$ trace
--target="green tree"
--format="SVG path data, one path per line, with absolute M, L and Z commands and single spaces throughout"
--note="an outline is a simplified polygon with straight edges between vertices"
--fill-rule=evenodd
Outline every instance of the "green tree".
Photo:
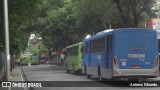
M 156 1 L 154 0 L 86 0 L 78 0 L 80 1 L 75 1 L 78 14 L 78 20 L 79 26 L 81 30 L 84 30 L 83 33 L 87 32 L 92 34 L 93 32 L 97 33 L 96 32 L 109 28 L 110 25 L 112 25 L 112 28 L 119 28 L 130 27 L 128 28 L 137 27 L 142 27 L 140 22 L 144 22 L 149 17 L 155 17 L 156 15 L 156 9 L 152 9 L 155 5 Z
M 42 44 L 37 45 L 39 46 L 33 48 L 32 50 L 32 54 L 36 56 L 40 56 L 44 54 L 48 53 L 48 51 L 46 47 Z
M 53 47 L 53 50 L 57 50 L 62 49 L 68 45 L 82 41 L 83 37 L 88 34 L 93 34 L 103 30 L 111 27 L 112 25 L 112 28 L 135 27 L 144 27 L 143 25 L 144 21 L 152 17 L 156 16 L 156 11 L 160 5 L 156 4 L 156 0 L 15 0 L 9 0 L 9 14 L 10 28 L 9 26 L 10 32 L 10 42 L 11 52 L 15 52 L 19 53 L 25 50 L 27 46 L 28 42 L 28 37 L 29 37 L 31 33 L 36 33 L 40 35 L 41 35 L 44 45 L 48 48 L 49 52 Z M 3 14 L 0 14 L 0 33 L 0 46 L 0 50 L 3 51 L 4 49 L 4 39 L 3 18 Z M 2 0 L 0 2 L 0 7 L 1 13 L 3 10 Z
M 54 0 L 47 2 L 43 3 L 44 9 L 43 7 L 40 15 L 37 19 L 37 22 L 32 26 L 27 28 L 29 29 L 32 30 L 30 29 L 34 30 L 41 35 L 44 43 L 49 48 L 53 48 L 53 50 L 63 49 L 66 45 L 80 41 L 82 36 L 81 35 L 77 35 L 78 32 L 80 32 L 77 27 L 77 22 L 76 24 L 77 18 L 75 12 L 73 6 L 74 8 L 72 1 L 70 0 Z M 53 4 L 50 4 L 51 3 Z
M 30 32 L 26 31 L 24 31 L 22 30 L 22 26 L 27 26 L 33 24 L 31 23 L 36 17 L 36 12 L 37 14 L 36 10 L 37 4 L 41 1 L 39 0 L 15 0 L 17 1 L 13 0 L 9 0 L 8 2 L 9 10 L 9 26 L 10 34 L 9 32 L 10 38 L 10 45 L 11 53 L 14 52 L 16 52 L 18 54 L 22 51 L 24 51 L 26 49 L 28 41 L 28 38 L 30 34 Z M 0 37 L 0 50 L 3 51 L 4 51 L 4 41 L 5 43 L 4 37 L 4 33 L 3 22 L 4 24 L 3 17 L 3 0 L 1 0 L 0 3 L 0 12 L 1 10 L 0 19 L 0 32 L 1 30 Z
M 156 13 L 152 11 L 154 10 L 152 8 L 154 7 L 156 0 L 126 0 L 128 1 L 124 0 L 113 0 L 116 5 L 117 8 L 120 16 L 123 22 L 123 27 L 138 27 L 139 21 L 141 21 L 143 18 L 145 13 L 149 15 L 152 14 L 152 15 Z

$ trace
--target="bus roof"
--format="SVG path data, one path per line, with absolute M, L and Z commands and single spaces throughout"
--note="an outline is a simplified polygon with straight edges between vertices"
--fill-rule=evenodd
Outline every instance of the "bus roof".
M 155 29 L 142 28 L 120 28 L 115 30 L 154 30 L 155 32 Z
M 99 32 L 94 35 L 90 38 L 84 39 L 83 42 L 87 41 L 98 38 L 103 37 L 103 36 L 113 34 L 115 32 L 121 32 L 125 31 L 123 32 L 128 31 L 136 31 L 134 30 L 141 31 L 147 31 L 152 32 L 157 30 L 152 29 L 140 28 L 120 28 L 118 29 L 110 29 Z
M 102 34 L 111 32 L 115 29 L 110 29 L 106 30 L 96 33 L 96 35 L 102 35 Z

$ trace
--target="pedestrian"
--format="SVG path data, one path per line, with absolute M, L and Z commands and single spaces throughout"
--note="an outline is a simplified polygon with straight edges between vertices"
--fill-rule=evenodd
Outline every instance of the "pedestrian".
M 20 62 L 18 62 L 18 68 L 20 66 Z
M 18 65 L 16 60 L 15 63 L 16 68 Z
M 19 68 L 20 64 L 20 59 L 18 57 L 17 61 L 17 65 Z

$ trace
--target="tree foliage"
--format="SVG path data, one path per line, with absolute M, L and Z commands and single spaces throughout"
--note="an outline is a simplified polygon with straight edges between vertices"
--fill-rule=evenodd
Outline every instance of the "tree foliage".
M 42 44 L 37 45 L 39 46 L 33 48 L 32 50 L 32 54 L 36 56 L 40 56 L 44 54 L 48 53 L 48 51 L 46 47 Z
M 82 41 L 85 35 L 90 34 L 94 34 L 105 29 L 112 28 L 123 28 L 144 27 L 144 22 L 150 18 L 156 16 L 159 5 L 157 3 L 156 5 L 156 0 L 9 0 L 9 6 L 10 40 L 11 51 L 20 53 L 18 52 L 24 51 L 27 46 L 28 40 L 30 33 L 36 33 L 40 35 L 42 37 L 44 45 L 55 50 L 63 49 L 64 48 L 68 45 L 76 43 Z M 0 50 L 2 51 L 4 47 L 4 39 L 1 39 L 4 37 L 3 24 L 3 14 L 0 14 L 0 31 L 1 29 L 0 38 Z M 3 11 L 2 3 L 1 2 L 3 1 L 0 1 L 0 10 Z
M 40 0 L 38 1 L 39 0 L 34 1 L 36 0 L 10 0 L 8 1 L 9 15 L 9 24 L 10 46 L 11 53 L 13 53 L 13 52 L 18 54 L 26 49 L 28 41 L 28 38 L 30 34 L 30 32 L 24 32 L 22 28 L 25 26 L 31 25 L 32 24 L 31 22 L 35 19 L 36 15 L 35 10 L 36 10 L 36 6 Z M 0 18 L 0 28 L 1 32 L 0 37 L 0 47 L 1 45 L 0 50 L 3 51 L 4 51 L 4 41 L 5 43 L 4 36 L 4 31 L 3 22 L 4 24 L 3 17 L 3 0 L 1 0 L 0 3 L 1 4 L 0 7 L 1 11 Z
M 155 0 L 126 0 L 128 1 L 124 0 L 113 0 L 116 5 L 117 8 L 120 16 L 124 25 L 122 26 L 125 27 L 138 27 L 139 21 L 143 19 L 142 18 L 145 16 L 142 14 L 148 13 L 149 16 L 149 13 L 153 13 L 152 10 L 153 12 L 152 8 L 155 2 Z
M 140 26 L 142 21 L 144 24 L 144 20 L 148 18 L 146 17 L 151 17 L 155 16 L 155 9 L 153 9 L 153 8 L 155 4 L 155 0 L 86 0 L 79 0 L 77 6 L 78 11 L 79 25 L 81 25 L 81 29 L 86 28 L 85 31 L 94 32 L 96 32 L 103 29 L 109 28 L 110 25 L 112 25 L 112 28 L 124 28 L 129 27 L 127 28 L 138 27 L 143 27 L 145 26 Z

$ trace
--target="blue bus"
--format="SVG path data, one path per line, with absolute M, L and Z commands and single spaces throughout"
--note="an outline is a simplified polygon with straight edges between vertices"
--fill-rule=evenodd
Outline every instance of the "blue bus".
M 125 78 L 129 80 L 138 80 L 142 78 L 153 78 L 158 76 L 159 72 L 159 68 L 158 47 L 157 31 L 150 29 L 126 28 L 124 29 L 119 29 L 105 30 L 101 32 L 100 32 L 93 36 L 89 38 L 84 39 L 82 47 L 83 47 L 83 53 L 82 58 L 83 56 L 83 63 L 82 61 L 83 67 L 82 72 L 86 74 L 89 79 L 92 75 L 100 77 L 99 78 L 100 81 L 102 78 L 113 79 Z

